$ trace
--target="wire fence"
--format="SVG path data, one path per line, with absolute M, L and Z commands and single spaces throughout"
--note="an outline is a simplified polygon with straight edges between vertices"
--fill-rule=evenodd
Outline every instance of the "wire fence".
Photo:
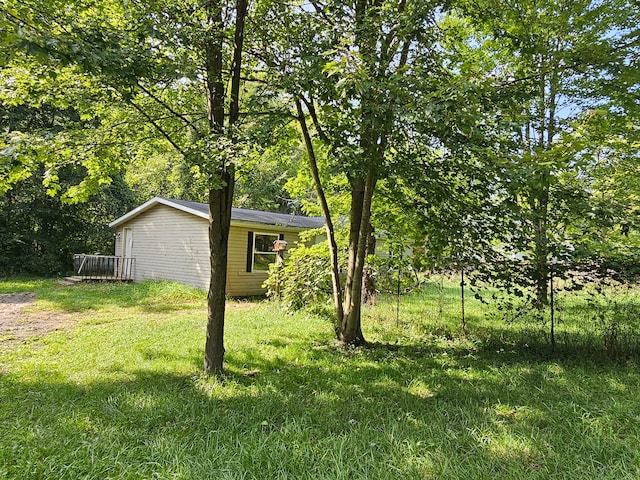
M 396 325 L 407 324 L 419 320 L 434 325 L 440 324 L 457 327 L 461 330 L 478 327 L 495 329 L 500 325 L 538 335 L 540 342 L 545 342 L 553 348 L 557 345 L 581 345 L 596 348 L 603 348 L 612 356 L 622 356 L 640 352 L 640 288 L 636 283 L 585 276 L 583 272 L 565 273 L 562 278 L 549 275 L 547 286 L 547 301 L 542 305 L 537 305 L 535 291 L 510 290 L 475 280 L 472 272 L 462 270 L 423 274 L 413 292 L 404 295 L 387 290 L 393 304 L 392 311 L 387 313 L 387 317 L 393 317 Z

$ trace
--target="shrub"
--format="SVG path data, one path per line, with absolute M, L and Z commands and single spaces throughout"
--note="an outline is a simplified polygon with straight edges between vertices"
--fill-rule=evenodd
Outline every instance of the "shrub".
M 309 246 L 299 245 L 287 252 L 283 263 L 275 263 L 270 266 L 269 276 L 264 285 L 270 298 L 280 298 L 288 310 L 295 311 L 323 302 L 331 298 L 332 290 L 330 259 L 326 243 L 322 243 Z

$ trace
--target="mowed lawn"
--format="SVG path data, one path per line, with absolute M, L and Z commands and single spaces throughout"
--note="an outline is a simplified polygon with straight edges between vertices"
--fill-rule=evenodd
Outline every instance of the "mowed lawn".
M 600 352 L 550 350 L 510 341 L 508 325 L 488 325 L 470 315 L 466 335 L 453 323 L 412 312 L 423 299 L 418 295 L 403 300 L 397 326 L 393 299 L 384 300 L 364 314 L 364 334 L 373 344 L 370 348 L 346 349 L 335 344 L 330 320 L 310 313 L 289 314 L 269 302 L 229 302 L 226 333 L 226 378 L 218 380 L 201 375 L 206 318 L 205 293 L 172 284 L 58 286 L 53 281 L 7 280 L 0 282 L 0 293 L 36 291 L 36 300 L 24 314 L 26 319 L 57 318 L 62 326 L 59 331 L 19 341 L 6 334 L 0 340 L 0 478 L 21 479 L 461 479 L 640 479 L 640 377 L 636 358 L 612 361 Z

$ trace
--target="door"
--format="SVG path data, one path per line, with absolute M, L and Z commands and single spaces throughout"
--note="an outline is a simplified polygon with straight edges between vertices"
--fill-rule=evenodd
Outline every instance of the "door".
M 133 233 L 133 228 L 124 228 L 123 231 L 123 272 L 123 277 L 127 279 L 131 278 L 132 262 Z

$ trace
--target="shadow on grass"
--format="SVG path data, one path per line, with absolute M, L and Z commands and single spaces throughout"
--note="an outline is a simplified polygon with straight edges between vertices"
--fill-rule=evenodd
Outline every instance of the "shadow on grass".
M 108 477 L 117 478 L 385 478 L 438 476 L 442 478 L 549 478 L 549 474 L 579 478 L 593 478 L 600 466 L 606 466 L 612 479 L 637 458 L 637 425 L 627 417 L 632 407 L 637 407 L 638 379 L 627 371 L 588 365 L 572 368 L 542 362 L 532 365 L 512 354 L 502 356 L 480 350 L 475 358 L 451 354 L 432 346 L 375 346 L 364 349 L 338 349 L 332 344 L 315 343 L 299 363 L 279 357 L 267 359 L 256 350 L 227 354 L 228 372 L 224 380 L 123 367 L 124 380 L 77 383 L 46 371 L 34 372 L 27 380 L 1 375 L 3 436 L 0 442 L 0 471 L 10 478 L 46 478 L 57 472 L 56 478 Z M 147 352 L 153 359 L 184 360 L 198 366 L 201 360 L 193 354 L 187 357 L 157 349 Z M 601 403 L 599 383 L 608 385 L 608 399 L 616 395 L 616 402 Z M 576 448 L 574 442 L 587 436 L 592 440 Z
M 292 329 L 285 334 L 275 329 L 250 346 L 235 348 L 227 354 L 227 376 L 221 381 L 200 375 L 202 356 L 197 349 L 170 349 L 158 339 L 159 330 L 153 330 L 153 343 L 142 346 L 140 362 L 128 365 L 120 357 L 96 371 L 65 375 L 35 361 L 24 376 L 0 375 L 0 478 L 394 478 L 639 478 L 640 458 L 638 453 L 640 380 L 635 369 L 568 350 L 546 353 L 542 343 L 521 343 L 507 327 L 490 328 L 463 336 L 443 329 L 425 337 L 425 342 L 402 345 L 373 344 L 370 348 L 341 348 L 321 334 Z M 254 322 L 233 325 L 235 338 L 261 327 Z M 111 299 L 101 300 L 127 306 L 127 298 L 119 291 Z M 130 295 L 158 299 L 160 295 L 122 289 Z
M 621 322 L 615 336 L 592 321 L 587 328 L 577 328 L 564 322 L 556 322 L 553 344 L 549 325 L 535 321 L 529 322 L 507 322 L 497 319 L 491 322 L 476 314 L 467 316 L 467 328 L 463 330 L 461 324 L 448 318 L 434 320 L 422 318 L 414 323 L 408 322 L 390 331 L 403 338 L 405 326 L 409 332 L 418 332 L 417 336 L 425 341 L 423 345 L 433 345 L 437 349 L 461 355 L 474 354 L 482 354 L 489 357 L 505 357 L 505 353 L 511 353 L 514 358 L 535 362 L 539 361 L 570 360 L 580 363 L 582 361 L 590 363 L 597 362 L 603 365 L 618 365 L 636 361 L 640 356 L 640 338 L 635 331 L 631 334 L 622 328 L 626 325 Z M 383 328 L 394 322 L 387 321 Z M 391 337 L 386 333 L 385 338 Z

